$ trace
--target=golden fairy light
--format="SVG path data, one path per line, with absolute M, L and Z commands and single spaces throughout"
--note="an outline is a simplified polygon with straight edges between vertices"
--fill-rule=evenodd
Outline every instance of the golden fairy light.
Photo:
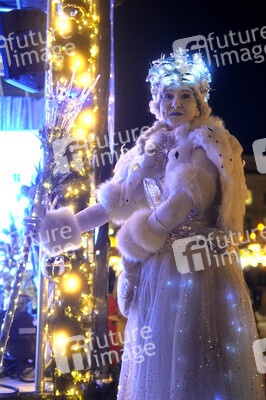
M 65 348 L 65 344 L 67 339 L 69 335 L 66 331 L 61 331 L 54 333 L 54 337 L 53 342 L 55 348 L 59 351 L 63 351 Z
M 81 280 L 79 276 L 77 274 L 71 273 L 72 274 L 67 274 L 63 276 L 62 285 L 62 290 L 66 293 L 71 293 L 69 294 L 77 293 L 79 290 L 81 286 Z
M 258 230 L 261 231 L 264 229 L 264 224 L 260 223 L 257 225 Z

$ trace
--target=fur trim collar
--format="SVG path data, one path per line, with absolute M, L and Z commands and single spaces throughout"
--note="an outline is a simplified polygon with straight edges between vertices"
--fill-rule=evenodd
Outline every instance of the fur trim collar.
M 148 149 L 149 144 L 156 144 L 160 143 L 162 136 L 176 138 L 176 147 L 178 148 L 185 144 L 192 149 L 198 147 L 203 147 L 208 157 L 218 169 L 220 176 L 222 191 L 222 202 L 219 211 L 219 218 L 217 222 L 226 230 L 230 230 L 238 232 L 242 232 L 243 226 L 243 217 L 245 213 L 245 200 L 247 192 L 244 175 L 241 154 L 243 150 L 238 140 L 227 131 L 224 127 L 223 121 L 219 118 L 215 117 L 210 117 L 206 118 L 198 118 L 190 123 L 185 123 L 173 130 L 169 130 L 169 126 L 160 121 L 155 122 L 153 126 L 144 134 L 139 138 L 135 146 L 127 153 L 121 157 L 116 166 L 113 180 L 119 185 L 120 189 L 119 197 L 120 201 L 118 202 L 115 195 L 114 208 L 117 208 L 117 213 L 121 215 L 122 199 L 127 202 L 124 216 L 127 217 L 138 208 L 138 204 L 133 204 L 134 194 L 143 182 L 143 178 L 147 177 L 151 170 L 155 173 L 154 159 L 143 151 Z M 157 172 L 163 175 L 166 171 L 163 166 L 162 170 Z M 168 150 L 162 149 L 167 152 Z

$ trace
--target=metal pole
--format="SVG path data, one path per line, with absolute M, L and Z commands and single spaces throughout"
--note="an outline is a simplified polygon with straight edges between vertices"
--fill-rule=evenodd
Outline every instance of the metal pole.
M 39 393 L 43 393 L 45 389 L 44 375 L 46 362 L 46 356 L 47 334 L 48 334 L 47 329 L 46 321 L 48 308 L 48 281 L 42 273 L 42 266 L 44 254 L 41 249 L 41 245 L 40 244 L 39 255 L 39 275 L 38 279 L 39 283 L 38 300 L 38 306 L 37 310 L 38 314 L 37 319 L 36 349 L 35 364 L 35 392 Z M 49 29 L 50 1 L 51 0 L 47 0 L 47 10 L 46 33 L 46 55 L 48 55 L 48 37 L 47 33 Z M 45 74 L 45 93 L 47 93 L 47 68 Z M 16 1 L 20 3 L 20 0 Z
M 41 254 L 41 248 L 40 246 L 39 280 L 38 301 L 38 305 L 37 312 L 38 310 L 37 323 L 36 348 L 35 367 L 35 392 L 39 393 L 43 393 L 45 388 L 44 376 L 46 360 L 47 331 L 46 328 L 46 321 L 48 305 L 48 279 L 46 279 L 42 273 L 41 268 L 42 263 Z

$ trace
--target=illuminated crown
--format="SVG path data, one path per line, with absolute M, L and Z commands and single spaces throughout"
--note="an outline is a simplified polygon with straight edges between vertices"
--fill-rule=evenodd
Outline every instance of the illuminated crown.
M 146 81 L 149 81 L 151 85 L 151 92 L 154 100 L 156 100 L 158 94 L 163 87 L 175 83 L 184 83 L 191 84 L 199 89 L 199 91 L 203 96 L 206 103 L 208 101 L 210 88 L 211 76 L 200 54 L 196 53 L 192 57 L 188 54 L 188 50 L 185 50 L 180 47 L 170 54 L 170 58 L 166 58 L 163 54 L 160 59 L 155 60 L 151 63 L 154 65 L 150 68 Z

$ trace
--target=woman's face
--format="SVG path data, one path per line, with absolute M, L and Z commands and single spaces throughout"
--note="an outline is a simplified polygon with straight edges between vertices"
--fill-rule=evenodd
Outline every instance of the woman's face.
M 160 106 L 160 115 L 162 120 L 171 127 L 174 128 L 185 122 L 189 122 L 199 115 L 200 113 L 198 109 L 196 100 L 192 90 L 188 85 L 183 84 L 179 86 L 171 85 L 164 89 Z

